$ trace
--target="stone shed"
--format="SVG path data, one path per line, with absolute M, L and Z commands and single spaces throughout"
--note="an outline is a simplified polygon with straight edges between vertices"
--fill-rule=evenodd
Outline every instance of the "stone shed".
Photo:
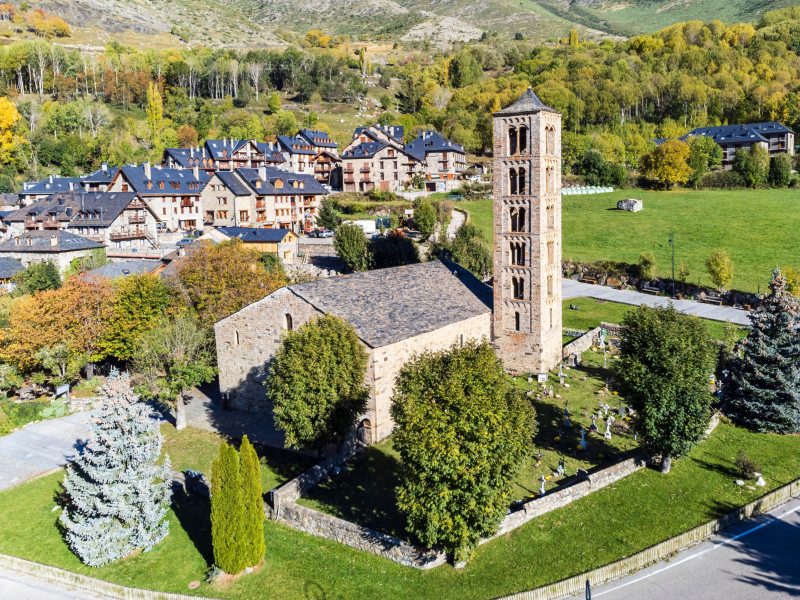
M 368 353 L 367 382 L 370 389 L 370 400 L 361 424 L 364 441 L 375 442 L 387 437 L 394 427 L 389 413 L 395 378 L 403 364 L 413 355 L 428 350 L 439 350 L 471 340 L 491 339 L 492 290 L 459 265 L 445 260 L 371 271 L 284 287 L 214 324 L 221 392 L 227 395 L 231 408 L 249 411 L 269 411 L 264 385 L 270 361 L 280 345 L 282 334 L 326 313 L 348 320 L 355 328 Z

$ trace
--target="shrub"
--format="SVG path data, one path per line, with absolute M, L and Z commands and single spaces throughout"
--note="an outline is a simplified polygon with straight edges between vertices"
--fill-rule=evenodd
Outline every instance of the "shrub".
M 370 255 L 368 250 L 366 237 L 362 228 L 353 223 L 344 222 L 336 231 L 333 244 L 337 255 L 342 261 L 347 269 L 351 271 L 367 271 L 370 267 Z
M 739 450 L 735 463 L 742 476 L 745 480 L 751 480 L 755 478 L 755 474 L 760 470 L 756 463 L 751 459 L 748 456 L 743 450 Z
M 778 154 L 770 159 L 768 178 L 770 185 L 775 188 L 783 188 L 790 185 L 792 178 L 792 162 L 790 157 L 785 154 Z
M 656 263 L 655 258 L 652 252 L 644 252 L 640 254 L 637 265 L 637 271 L 640 278 L 646 281 L 649 281 L 653 279 L 655 275 L 655 271 Z

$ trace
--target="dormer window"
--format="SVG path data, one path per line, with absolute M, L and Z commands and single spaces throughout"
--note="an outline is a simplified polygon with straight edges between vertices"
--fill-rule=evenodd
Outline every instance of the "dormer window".
M 160 189 L 164 189 L 164 181 L 160 181 L 159 183 L 159 187 Z

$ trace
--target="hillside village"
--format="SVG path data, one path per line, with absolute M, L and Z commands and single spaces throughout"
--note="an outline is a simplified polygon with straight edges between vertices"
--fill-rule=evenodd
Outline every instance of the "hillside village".
M 56 2 L 0 4 L 0 248 L 0 517 L 0 598 L 389 598 L 631 598 L 783 598 L 797 587 L 794 549 L 800 529 L 800 276 L 798 128 L 800 124 L 800 8 L 773 2 L 734 13 L 739 22 L 713 20 L 735 12 L 707 1 L 674 5 L 539 2 L 429 8 L 410 1 L 370 6 L 336 0 L 300 9 L 286 4 L 124 1 L 118 7 L 83 0 L 64 9 Z M 296 21 L 275 27 L 276 10 Z M 704 21 L 669 19 L 699 11 Z

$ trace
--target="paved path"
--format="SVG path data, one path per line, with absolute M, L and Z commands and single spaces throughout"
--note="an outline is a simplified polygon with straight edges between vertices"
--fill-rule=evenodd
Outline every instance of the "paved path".
M 668 562 L 663 562 L 623 579 L 593 590 L 591 598 L 609 600 L 780 600 L 800 597 L 800 499 L 796 498 L 767 514 L 738 525 L 704 543 L 678 555 Z
M 466 220 L 466 215 L 460 210 L 453 209 L 452 213 L 451 220 L 448 225 L 447 234 L 448 239 L 453 240 L 457 231 Z
M 61 418 L 44 421 L 29 426 L 0 438 L 0 491 L 18 484 L 25 480 L 64 465 L 73 458 L 88 438 L 89 433 L 88 420 L 91 413 L 88 411 L 75 413 Z
M 631 305 L 666 306 L 671 302 L 679 312 L 717 321 L 729 321 L 736 324 L 750 326 L 749 311 L 729 307 L 718 306 L 687 300 L 673 300 L 669 298 L 650 295 L 639 292 L 626 290 L 619 290 L 606 286 L 588 284 L 570 279 L 562 279 L 562 295 L 564 299 L 579 297 L 589 297 Z
M 91 592 L 79 590 L 63 584 L 56 584 L 3 569 L 0 569 L 0 598 L 10 600 L 106 600 L 104 596 Z

